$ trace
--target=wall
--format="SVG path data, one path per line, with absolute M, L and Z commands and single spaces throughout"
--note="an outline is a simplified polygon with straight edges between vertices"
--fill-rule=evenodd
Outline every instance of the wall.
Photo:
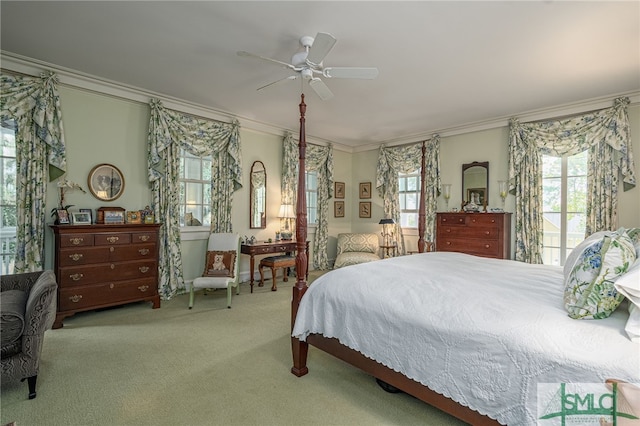
M 74 191 L 67 194 L 66 202 L 78 208 L 96 208 L 106 205 L 120 206 L 129 209 L 140 209 L 150 203 L 150 191 L 146 175 L 147 153 L 146 142 L 149 117 L 149 109 L 146 103 L 103 94 L 62 84 L 60 91 L 68 156 L 68 179 L 81 184 L 86 190 L 86 178 L 91 168 L 100 163 L 109 163 L 117 166 L 125 176 L 125 190 L 121 198 L 109 203 L 97 200 L 89 193 Z M 243 164 L 243 188 L 235 193 L 233 206 L 234 230 L 243 235 L 255 235 L 260 241 L 274 236 L 280 224 L 276 217 L 280 202 L 282 135 L 241 128 Z M 335 259 L 335 237 L 342 232 L 380 232 L 379 219 L 383 217 L 382 201 L 375 188 L 375 179 L 378 149 L 352 153 L 334 149 L 334 179 L 346 184 L 345 218 L 334 218 L 332 202 L 329 208 L 329 259 Z M 441 182 L 453 184 L 450 207 L 459 206 L 462 199 L 461 164 L 476 161 L 490 161 L 489 192 L 490 207 L 501 206 L 496 181 L 508 178 L 508 128 L 503 126 L 486 130 L 441 137 Z M 265 164 L 268 178 L 268 227 L 264 230 L 249 230 L 249 170 L 254 160 L 260 160 Z M 619 205 L 619 226 L 640 227 L 640 186 L 626 192 L 620 192 Z M 191 279 L 199 275 L 202 268 L 205 239 L 183 241 L 185 279 Z M 636 176 L 640 178 L 638 167 L 640 163 L 640 105 L 629 106 L 633 150 L 636 154 Z M 358 218 L 359 182 L 371 182 L 373 192 L 371 200 L 372 206 L 372 218 Z M 53 245 L 51 231 L 45 237 L 45 266 L 53 267 Z M 57 204 L 57 192 L 54 182 L 48 185 L 47 212 Z M 415 250 L 417 239 L 415 230 L 406 230 L 407 250 Z M 240 266 L 243 279 L 248 277 L 248 259 L 243 255 Z M 506 211 L 513 211 L 515 201 L 513 195 L 506 199 Z M 444 200 L 439 198 L 439 210 L 444 210 Z M 314 228 L 309 228 L 309 239 L 313 241 Z

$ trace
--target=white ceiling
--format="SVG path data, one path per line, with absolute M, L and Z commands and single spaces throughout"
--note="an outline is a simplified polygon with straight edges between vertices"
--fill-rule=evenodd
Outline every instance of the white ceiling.
M 105 1 L 63 2 L 1 1 L 1 48 L 4 54 L 18 55 L 208 107 L 221 113 L 237 116 L 241 122 L 258 122 L 297 132 L 299 123 L 298 105 L 303 87 L 307 106 L 307 133 L 310 140 L 330 141 L 354 148 L 427 135 L 471 124 L 612 95 L 640 91 L 640 1 L 611 2 L 517 1 L 504 2 L 482 1 L 463 2 L 265 1 L 133 2 Z M 300 80 L 288 81 L 257 92 L 256 88 L 289 75 L 290 71 L 268 62 L 235 55 L 240 49 L 288 63 L 299 47 L 299 37 L 327 31 L 339 40 L 324 61 L 324 66 L 377 66 L 380 74 L 376 80 L 324 79 L 336 97 L 322 102 L 308 86 L 301 86 Z

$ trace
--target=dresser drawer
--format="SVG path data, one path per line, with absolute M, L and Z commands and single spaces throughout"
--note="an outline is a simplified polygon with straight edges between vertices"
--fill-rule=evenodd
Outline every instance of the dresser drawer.
M 103 306 L 108 306 L 118 302 L 127 301 L 133 301 L 137 299 L 157 294 L 156 281 L 153 279 L 144 279 L 140 280 L 135 280 L 103 283 L 72 288 L 59 289 L 59 305 L 58 309 L 64 311 L 85 309 L 89 307 L 93 309 Z
M 455 238 L 455 237 L 471 239 L 485 239 L 494 240 L 498 238 L 499 232 L 497 228 L 479 227 L 449 226 L 444 226 L 438 229 L 438 238 Z
M 501 252 L 502 246 L 497 240 L 490 240 L 443 238 L 445 239 L 439 239 L 437 245 L 437 251 L 459 252 L 486 257 L 499 257 Z
M 114 245 L 131 244 L 131 234 L 127 233 L 119 233 L 116 232 L 112 233 L 99 233 L 95 234 L 95 245 Z
M 131 236 L 131 242 L 134 243 L 148 243 L 157 242 L 157 234 L 152 232 L 143 232 L 141 233 L 132 233 Z
M 66 234 L 60 237 L 60 247 L 77 247 L 94 246 L 94 234 Z
M 59 266 L 73 266 L 99 263 L 100 262 L 104 262 L 109 256 L 109 247 L 91 247 L 81 246 L 74 248 L 69 248 L 61 249 L 58 254 L 58 260 Z
M 438 225 L 445 225 L 449 226 L 458 225 L 466 225 L 466 214 L 446 213 L 438 213 Z
M 120 261 L 140 259 L 155 259 L 157 255 L 157 246 L 154 242 L 149 244 L 132 244 L 125 246 L 113 246 L 109 248 L 108 247 L 109 253 L 108 259 L 112 261 Z
M 484 213 L 476 213 L 468 215 L 467 221 L 467 225 L 472 227 L 479 226 L 494 226 L 502 222 L 500 218 L 493 215 L 488 214 Z
M 58 279 L 58 286 L 63 287 L 80 286 L 98 283 L 113 280 L 123 280 L 153 277 L 155 278 L 157 274 L 157 263 L 155 259 L 148 260 L 130 261 L 114 263 L 105 263 L 92 265 L 73 267 L 66 267 L 60 268 L 60 273 Z

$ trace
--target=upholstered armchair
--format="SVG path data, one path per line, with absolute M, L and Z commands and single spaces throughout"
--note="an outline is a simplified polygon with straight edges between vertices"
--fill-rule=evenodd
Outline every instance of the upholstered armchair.
M 53 271 L 44 271 L 2 276 L 0 280 L 1 352 L 1 373 L 2 383 L 19 379 L 28 381 L 29 399 L 36 398 L 36 382 L 39 369 L 39 364 L 45 331 L 51 328 L 55 319 L 57 283 Z
M 334 265 L 334 269 L 346 266 L 378 260 L 381 260 L 378 254 L 379 248 L 379 244 L 378 235 L 374 233 L 340 233 L 337 238 L 337 255 Z

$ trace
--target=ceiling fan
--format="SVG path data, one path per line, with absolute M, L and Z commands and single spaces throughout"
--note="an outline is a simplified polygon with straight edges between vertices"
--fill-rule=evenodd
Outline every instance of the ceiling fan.
M 314 37 L 306 36 L 300 37 L 300 43 L 304 50 L 295 53 L 289 63 L 243 51 L 236 52 L 240 56 L 256 58 L 280 65 L 295 72 L 295 74 L 268 84 L 257 89 L 257 91 L 281 82 L 301 78 L 308 81 L 310 86 L 322 100 L 332 99 L 333 93 L 320 77 L 329 78 L 374 79 L 378 74 L 378 69 L 374 67 L 324 67 L 323 60 L 333 47 L 337 41 L 331 34 L 320 32 Z

